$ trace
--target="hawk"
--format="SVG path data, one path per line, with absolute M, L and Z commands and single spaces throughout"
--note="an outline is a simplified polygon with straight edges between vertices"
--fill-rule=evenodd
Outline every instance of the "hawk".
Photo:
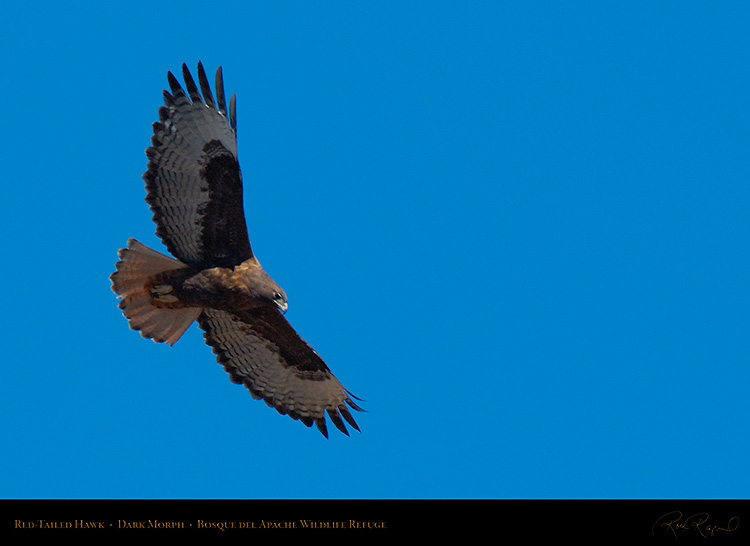
M 215 101 L 202 64 L 198 63 L 198 86 L 185 64 L 181 67 L 187 94 L 173 74 L 168 72 L 169 91 L 163 92 L 165 106 L 158 108 L 159 121 L 153 124 L 152 146 L 147 148 L 148 167 L 143 176 L 147 197 L 159 237 L 173 257 L 155 251 L 130 238 L 125 249 L 119 249 L 116 270 L 109 278 L 130 328 L 159 343 L 175 344 L 194 321 L 198 322 L 206 340 L 233 383 L 245 385 L 253 398 L 264 400 L 267 405 L 311 428 L 313 422 L 327 439 L 326 415 L 342 433 L 349 435 L 345 422 L 360 431 L 348 408 L 363 411 L 352 399 L 360 400 L 343 387 L 317 353 L 296 332 L 285 318 L 287 295 L 262 268 L 250 245 L 244 213 L 242 179 L 237 156 L 237 123 L 235 95 L 226 104 L 221 66 L 215 73 Z

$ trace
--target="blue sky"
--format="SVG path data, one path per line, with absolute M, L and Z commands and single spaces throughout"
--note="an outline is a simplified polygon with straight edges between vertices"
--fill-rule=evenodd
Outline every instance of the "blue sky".
M 4 108 L 2 250 L 3 352 L 0 497 L 12 498 L 747 498 L 750 412 L 749 287 L 750 8 L 746 2 L 362 2 L 228 2 L 215 6 L 189 1 L 177 4 L 130 2 L 124 8 L 84 2 L 65 5 L 30 2 L 7 5 L 0 26 Z M 266 269 L 290 296 L 289 320 L 350 390 L 365 400 L 360 434 L 323 436 L 269 409 L 229 381 L 194 326 L 174 348 L 153 344 L 128 329 L 108 285 L 118 250 L 130 236 L 159 249 L 140 177 L 167 72 L 200 60 L 210 73 L 223 64 L 227 93 L 238 93 L 239 154 L 245 182 L 245 207 L 253 247 Z

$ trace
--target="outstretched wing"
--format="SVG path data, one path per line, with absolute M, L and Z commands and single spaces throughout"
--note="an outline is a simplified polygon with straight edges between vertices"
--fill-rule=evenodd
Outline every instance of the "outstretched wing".
M 148 166 L 143 176 L 146 185 L 147 197 L 157 227 L 156 232 L 173 256 L 198 269 L 213 267 L 232 267 L 250 258 L 252 253 L 246 227 L 242 196 L 242 180 L 237 157 L 235 96 L 231 96 L 228 112 L 225 100 L 221 67 L 217 70 L 215 81 L 217 100 L 214 100 L 203 66 L 198 63 L 199 90 L 186 65 L 182 68 L 187 91 L 187 95 L 171 72 L 168 77 L 171 93 L 164 91 L 165 106 L 159 108 L 159 121 L 153 124 L 152 146 L 147 148 Z
M 320 357 L 295 331 L 278 311 L 270 307 L 237 314 L 206 308 L 198 320 L 207 344 L 212 347 L 218 361 L 229 374 L 232 382 L 245 385 L 254 399 L 262 399 L 281 414 L 300 421 L 309 427 L 315 423 L 323 435 L 327 437 L 326 414 L 340 431 L 348 435 L 344 420 L 355 429 L 360 430 L 346 405 L 357 411 L 364 411 L 351 400 L 354 396 L 345 389 L 333 375 Z

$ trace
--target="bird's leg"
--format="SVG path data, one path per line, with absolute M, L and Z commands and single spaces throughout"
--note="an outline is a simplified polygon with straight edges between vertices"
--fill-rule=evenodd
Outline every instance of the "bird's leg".
M 172 285 L 166 284 L 160 285 L 153 285 L 150 289 L 153 299 L 162 303 L 175 303 L 179 301 L 177 297 L 171 294 L 174 289 Z
M 153 303 L 160 307 L 169 307 L 171 308 L 189 306 L 189 301 L 185 300 L 184 295 L 181 291 L 185 278 L 193 273 L 187 269 L 180 269 L 161 273 L 151 278 L 148 287 Z

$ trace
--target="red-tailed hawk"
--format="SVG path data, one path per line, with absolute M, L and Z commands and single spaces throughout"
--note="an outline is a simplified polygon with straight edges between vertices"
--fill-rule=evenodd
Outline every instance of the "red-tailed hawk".
M 349 435 L 343 420 L 360 430 L 347 407 L 360 411 L 349 392 L 336 379 L 319 355 L 299 336 L 283 316 L 287 308 L 287 294 L 266 274 L 251 249 L 244 216 L 242 180 L 237 157 L 235 95 L 226 106 L 221 67 L 215 74 L 216 101 L 201 63 L 197 64 L 200 92 L 186 65 L 182 67 L 187 95 L 171 72 L 167 74 L 171 93 L 163 91 L 165 106 L 158 108 L 159 121 L 153 124 L 152 146 L 146 149 L 148 167 L 143 176 L 157 234 L 175 259 L 161 254 L 132 239 L 118 253 L 116 272 L 111 275 L 112 289 L 121 299 L 119 305 L 133 330 L 138 330 L 143 337 L 173 345 L 195 320 L 204 331 L 204 337 L 233 382 L 245 385 L 254 399 L 262 399 L 270 406 L 309 427 L 314 423 L 327 438 L 326 414 L 340 431 Z

